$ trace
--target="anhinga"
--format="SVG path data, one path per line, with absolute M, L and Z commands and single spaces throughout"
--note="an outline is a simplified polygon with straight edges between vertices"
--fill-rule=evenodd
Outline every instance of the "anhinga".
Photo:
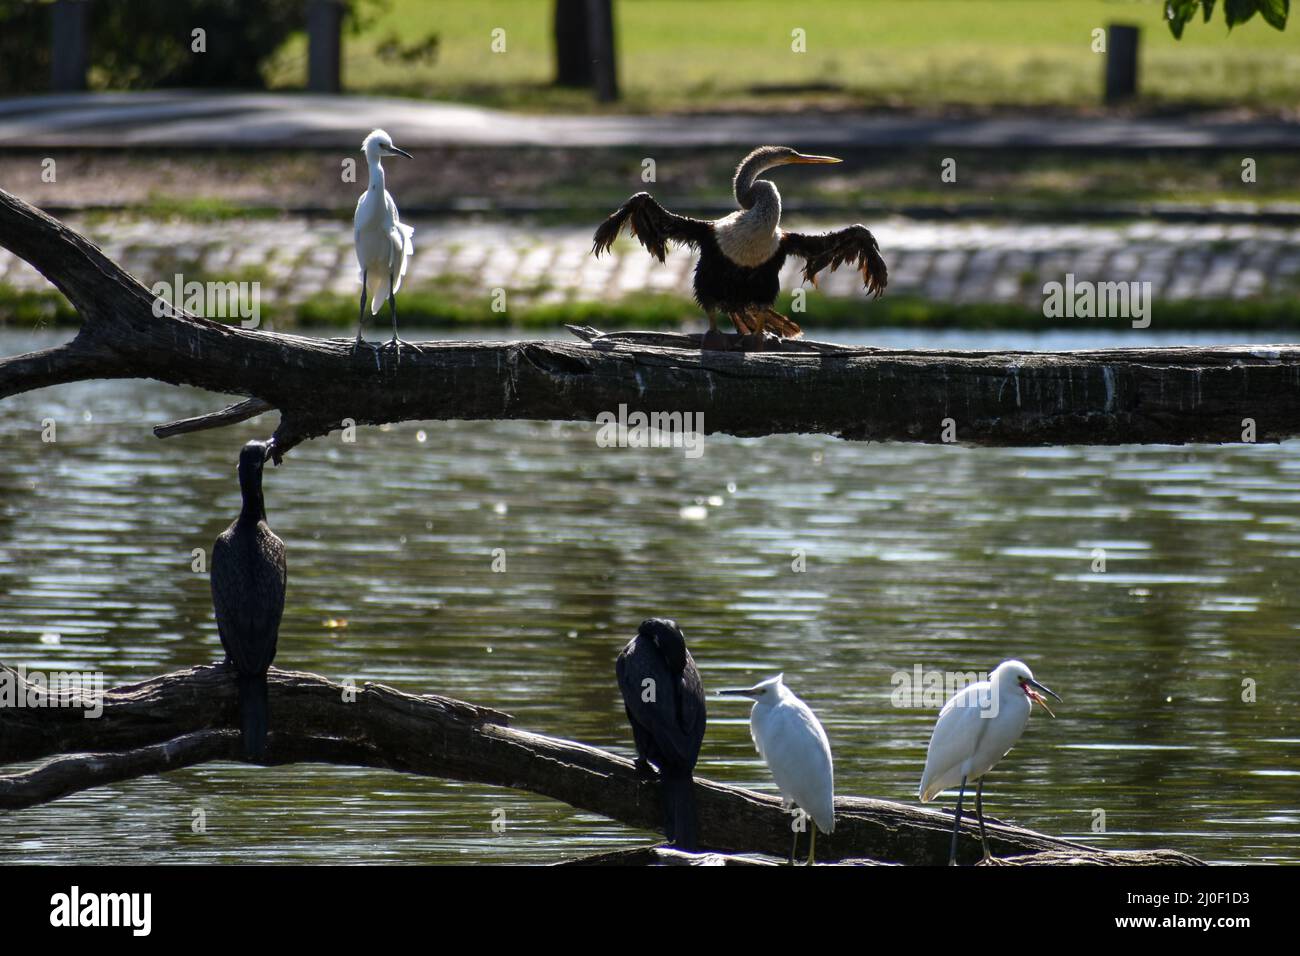
M 238 471 L 243 506 L 239 517 L 217 538 L 212 551 L 210 582 L 216 620 L 227 663 L 236 672 L 242 733 L 246 755 L 252 760 L 263 757 L 268 726 L 267 671 L 275 657 L 279 627 L 284 607 L 287 574 L 284 543 L 267 525 L 262 489 L 263 465 L 269 451 L 269 442 L 249 441 L 240 452 Z
M 409 153 L 395 146 L 389 134 L 379 128 L 365 137 L 362 146 L 368 165 L 369 177 L 368 188 L 359 199 L 354 214 L 354 245 L 359 265 L 362 289 L 356 345 L 361 346 L 366 299 L 371 296 L 371 315 L 377 314 L 387 299 L 390 309 L 394 334 L 386 347 L 400 348 L 405 343 L 399 339 L 397 329 L 396 296 L 413 253 L 413 227 L 401 222 L 396 204 L 386 187 L 386 179 L 381 160 L 383 156 L 401 156 L 412 158 Z
M 644 191 L 633 196 L 595 230 L 593 253 L 609 251 L 625 222 L 647 250 L 663 263 L 668 240 L 687 245 L 700 251 L 694 278 L 694 296 L 708 315 L 710 327 L 702 345 L 707 348 L 728 348 L 727 339 L 717 329 L 717 312 L 724 312 L 744 336 L 742 347 L 763 348 L 763 331 L 772 330 L 782 337 L 796 338 L 803 332 L 795 322 L 771 309 L 779 292 L 779 274 L 788 255 L 804 260 L 803 279 L 815 283 L 818 272 L 848 262 L 861 271 L 867 292 L 879 298 L 887 283 L 887 269 L 873 234 L 860 224 L 835 232 L 812 236 L 780 229 L 781 203 L 779 192 L 771 181 L 757 178 L 763 171 L 780 165 L 839 163 L 835 157 L 802 154 L 789 147 L 765 146 L 752 151 L 739 165 L 734 178 L 734 195 L 741 209 L 713 222 L 670 213 Z
M 651 764 L 658 769 L 665 814 L 665 834 L 668 840 L 682 849 L 693 850 L 697 844 L 697 828 L 693 789 L 693 774 L 706 728 L 704 692 L 697 668 L 686 646 L 683 634 L 673 620 L 649 619 L 642 622 L 636 635 L 619 654 L 616 665 L 617 677 L 638 754 L 637 769 L 644 774 L 652 774 Z

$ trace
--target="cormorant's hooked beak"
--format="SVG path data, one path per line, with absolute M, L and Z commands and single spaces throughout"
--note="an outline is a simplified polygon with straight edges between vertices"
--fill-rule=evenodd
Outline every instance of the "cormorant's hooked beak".
M 794 164 L 835 164 L 843 161 L 839 158 L 828 156 L 796 153 L 795 155 L 787 159 L 787 163 Z
M 1043 694 L 1049 695 L 1059 702 L 1062 700 L 1060 696 L 1046 686 L 1031 678 L 1027 678 L 1021 681 L 1022 688 L 1031 701 L 1036 702 L 1053 717 L 1055 716 L 1047 704 Z
M 408 158 L 413 158 L 410 153 L 395 146 L 385 147 L 386 155 L 399 155 Z

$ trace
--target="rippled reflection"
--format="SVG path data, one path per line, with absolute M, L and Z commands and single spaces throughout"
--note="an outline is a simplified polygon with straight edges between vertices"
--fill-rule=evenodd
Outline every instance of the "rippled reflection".
M 708 688 L 749 681 L 777 671 L 820 713 L 835 749 L 838 791 L 913 801 L 934 712 L 891 707 L 891 675 L 914 667 L 979 671 L 1018 655 L 1066 699 L 1054 722 L 1040 714 L 987 788 L 989 814 L 1105 846 L 1181 848 L 1215 860 L 1299 860 L 1297 597 L 1300 521 L 1298 446 L 998 449 L 852 444 L 824 437 L 709 438 L 699 460 L 675 450 L 598 449 L 593 425 L 539 423 L 412 423 L 304 444 L 265 479 L 271 523 L 289 546 L 290 584 L 278 665 L 462 697 L 511 712 L 518 726 L 628 751 L 629 741 L 613 676 L 613 657 L 644 615 L 673 615 L 682 623 Z M 158 442 L 148 426 L 218 407 L 223 398 L 152 383 L 95 381 L 16 397 L 0 405 L 0 660 L 33 668 L 97 668 L 117 683 L 220 657 L 205 575 L 191 572 L 192 548 L 206 548 L 239 508 L 234 465 L 240 443 L 272 431 L 275 415 L 234 428 Z M 491 788 L 327 766 L 260 769 L 218 764 L 79 794 L 50 806 L 0 816 L 0 859 L 83 861 L 541 862 L 641 841 L 646 835 L 546 800 Z M 700 774 L 763 789 L 771 784 L 748 739 L 745 706 L 713 701 Z M 1051 348 L 1160 342 L 1156 336 L 927 336 L 924 345 Z M 6 332 L 0 350 L 9 355 L 54 340 Z M 58 442 L 41 443 L 42 419 L 57 421 Z M 919 337 L 882 333 L 871 341 L 915 345 Z M 491 572 L 493 548 L 505 548 L 507 572 Z M 507 833 L 491 832 L 493 809 L 505 809 Z M 1244 679 L 1257 682 L 1257 703 L 1241 702 Z M 208 832 L 191 833 L 192 812 L 204 809 Z M 1096 809 L 1105 810 L 1106 834 L 1090 831 Z M 792 572 L 795 551 L 806 554 L 806 573 Z

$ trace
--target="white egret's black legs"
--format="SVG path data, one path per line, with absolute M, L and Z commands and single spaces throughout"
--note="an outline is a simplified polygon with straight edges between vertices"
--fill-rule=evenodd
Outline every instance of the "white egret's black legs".
M 807 865 L 813 865 L 815 861 L 815 838 L 817 830 L 815 823 L 810 826 L 810 846 L 809 855 L 807 861 Z
M 389 304 L 393 330 L 392 339 L 382 348 L 395 348 L 400 356 L 401 347 L 406 346 L 420 352 L 419 347 L 399 338 L 397 328 L 397 312 L 394 288 L 394 278 L 390 272 L 389 299 Z
M 789 865 L 794 865 L 796 857 L 799 831 L 798 826 L 792 826 L 793 836 L 792 848 L 788 862 Z
M 982 797 L 983 777 L 981 777 L 977 785 L 976 806 L 981 841 L 983 850 L 983 860 L 986 862 L 991 859 L 991 854 L 988 846 L 982 808 Z
M 955 812 L 955 819 L 950 851 L 949 866 L 957 866 L 957 853 L 958 839 L 961 822 L 961 811 L 964 794 L 967 783 L 967 777 L 963 776 L 960 787 Z
M 362 276 L 359 310 L 358 327 L 356 337 L 356 347 L 359 348 L 363 343 L 362 331 L 367 297 L 367 274 L 363 269 Z

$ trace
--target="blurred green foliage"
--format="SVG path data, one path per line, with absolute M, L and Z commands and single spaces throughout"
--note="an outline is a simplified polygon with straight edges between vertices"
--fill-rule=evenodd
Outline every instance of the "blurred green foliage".
M 1289 0 L 1224 0 L 1222 9 L 1228 29 L 1248 21 L 1257 13 L 1271 26 L 1284 31 L 1289 12 Z M 1195 16 L 1198 11 L 1202 13 L 1204 22 L 1209 22 L 1213 16 L 1216 0 L 1166 0 L 1164 11 L 1170 30 L 1176 38 L 1181 38 L 1184 28 Z
M 98 0 L 89 6 L 91 88 L 146 89 L 158 87 L 265 88 L 263 65 L 290 36 L 305 29 L 307 0 Z M 48 90 L 50 67 L 51 3 L 44 0 L 0 0 L 0 94 Z M 392 0 L 343 0 L 346 22 L 353 31 L 366 28 Z
M 38 92 L 48 89 L 51 66 L 48 38 L 49 32 L 49 5 L 31 0 L 0 0 L 0 94 L 11 93 Z

